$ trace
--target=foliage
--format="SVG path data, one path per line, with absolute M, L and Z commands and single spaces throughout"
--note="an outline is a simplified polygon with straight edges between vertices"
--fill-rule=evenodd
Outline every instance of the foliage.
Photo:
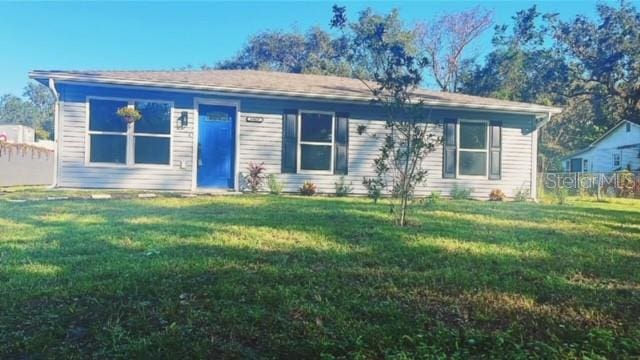
M 125 106 L 126 107 L 122 107 L 117 110 L 116 114 L 120 117 L 125 121 L 129 123 L 132 123 L 137 121 L 141 119 L 142 115 L 139 110 L 136 109 L 131 107 Z
M 253 193 L 260 191 L 263 185 L 265 178 L 264 173 L 266 169 L 263 162 L 259 164 L 252 162 L 250 162 L 247 167 L 248 174 L 244 177 L 249 190 Z
M 569 196 L 569 192 L 567 188 L 563 186 L 558 186 L 555 190 L 554 194 L 555 200 L 558 205 L 562 205 L 566 204 Z
M 270 193 L 274 195 L 278 195 L 282 193 L 283 189 L 283 183 L 279 180 L 275 174 L 269 174 L 267 178 L 267 182 L 269 190 Z
M 97 201 L 41 201 L 15 204 L 2 201 L 0 216 L 3 228 L 0 244 L 2 256 L 0 296 L 0 359 L 12 359 L 40 353 L 52 358 L 275 358 L 296 359 L 319 358 L 511 358 L 634 358 L 640 351 L 640 325 L 637 320 L 639 300 L 634 291 L 640 286 L 639 235 L 627 229 L 640 225 L 640 202 L 621 198 L 610 203 L 577 201 L 565 206 L 532 204 L 443 201 L 432 209 L 418 207 L 412 228 L 394 227 L 387 209 L 357 198 L 308 198 L 261 196 L 211 197 Z M 59 196 L 60 191 L 48 191 L 50 196 Z
M 419 40 L 422 48 L 430 60 L 430 69 L 434 79 L 441 91 L 457 92 L 462 64 L 469 61 L 465 56 L 474 40 L 480 36 L 493 22 L 492 13 L 478 6 L 473 8 L 455 13 L 448 13 L 441 15 L 429 24 L 423 23 L 418 26 Z
M 345 179 L 342 175 L 336 183 L 335 181 L 335 186 L 336 196 L 341 197 L 343 197 L 349 195 L 353 190 L 352 183 L 347 184 Z
M 317 189 L 316 185 L 314 183 L 307 181 L 305 181 L 299 190 L 302 195 L 307 196 L 312 196 L 316 193 Z
M 560 170 L 560 158 L 572 151 L 583 148 L 607 130 L 623 119 L 635 121 L 640 118 L 640 70 L 636 65 L 640 60 L 640 14 L 631 3 L 622 1 L 618 6 L 603 3 L 597 5 L 597 20 L 580 15 L 565 21 L 556 14 L 543 15 L 534 7 L 517 12 L 511 25 L 496 26 L 493 41 L 494 48 L 482 64 L 466 63 L 461 76 L 461 92 L 475 95 L 495 97 L 504 99 L 562 106 L 564 111 L 541 129 L 540 137 L 541 171 Z
M 24 89 L 23 98 L 10 94 L 6 94 L 0 97 L 0 124 L 18 124 L 33 127 L 36 131 L 36 135 L 38 139 L 47 139 L 53 136 L 54 105 L 55 101 L 53 94 L 48 88 L 38 83 L 30 82 Z
M 469 199 L 471 198 L 472 190 L 471 188 L 459 185 L 458 183 L 454 183 L 450 192 L 450 195 L 452 199 L 459 200 L 464 200 Z
M 376 203 L 381 198 L 383 189 L 386 187 L 384 180 L 381 176 L 379 176 L 372 178 L 363 178 L 363 183 L 362 181 L 363 186 L 367 189 L 367 196 L 371 199 Z M 381 174 L 380 171 L 376 173 Z
M 518 189 L 514 196 L 514 201 L 519 202 L 525 202 L 529 200 L 530 196 L 530 190 L 526 188 L 522 188 L 524 189 Z
M 406 225 L 407 214 L 414 197 L 415 188 L 426 181 L 427 170 L 423 166 L 423 159 L 434 150 L 441 138 L 429 131 L 428 123 L 431 119 L 431 109 L 426 107 L 423 101 L 415 98 L 413 93 L 422 80 L 422 74 L 429 61 L 418 54 L 412 45 L 415 34 L 413 30 L 404 29 L 395 11 L 384 17 L 371 17 L 376 20 L 367 25 L 372 27 L 367 31 L 361 31 L 361 22 L 349 24 L 344 8 L 334 7 L 334 16 L 331 22 L 332 26 L 341 30 L 349 45 L 347 59 L 357 61 L 363 57 L 372 57 L 371 64 L 374 83 L 363 82 L 369 89 L 374 99 L 373 103 L 383 108 L 387 113 L 385 127 L 387 131 L 379 154 L 374 163 L 376 174 L 374 178 L 364 180 L 364 185 L 378 192 L 378 186 L 389 184 L 391 196 L 391 209 L 397 224 L 401 226 Z M 388 21 L 396 25 L 390 28 L 385 27 Z M 411 39 L 408 43 L 399 39 Z
M 610 127 L 623 119 L 638 121 L 640 117 L 640 69 L 637 65 L 640 61 L 640 14 L 630 2 L 622 1 L 618 7 L 604 3 L 596 5 L 598 20 L 591 20 L 581 14 L 569 21 L 563 21 L 556 15 L 548 17 L 553 36 L 557 43 L 557 49 L 567 60 L 571 71 L 572 81 L 568 94 L 573 97 L 585 96 L 592 101 L 597 103 Z
M 439 204 L 441 200 L 441 193 L 438 191 L 432 191 L 429 196 L 427 196 L 425 200 L 425 204 L 431 207 L 435 206 Z
M 500 189 L 494 189 L 490 192 L 489 196 L 489 200 L 492 201 L 504 201 L 506 197 L 506 194 Z
M 231 59 L 219 63 L 215 66 L 220 69 L 247 69 L 328 75 L 351 76 L 351 68 L 341 55 L 341 47 L 345 45 L 338 39 L 332 38 L 331 34 L 318 27 L 313 27 L 303 34 L 296 31 L 288 32 L 267 30 L 253 35 L 243 49 Z

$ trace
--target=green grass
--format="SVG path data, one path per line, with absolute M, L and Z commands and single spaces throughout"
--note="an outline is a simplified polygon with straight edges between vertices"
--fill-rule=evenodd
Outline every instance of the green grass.
M 566 206 L 445 200 L 430 207 L 418 207 L 408 228 L 394 227 L 386 205 L 374 205 L 365 199 L 252 196 L 189 198 L 164 198 L 141 200 L 0 202 L 0 358 L 143 358 L 408 358 L 459 357 L 622 358 L 640 356 L 640 202 L 618 201 L 607 203 L 575 201 Z

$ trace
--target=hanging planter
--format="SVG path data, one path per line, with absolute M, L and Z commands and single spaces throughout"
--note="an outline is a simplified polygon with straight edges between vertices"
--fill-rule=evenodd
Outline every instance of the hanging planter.
M 122 107 L 117 110 L 116 114 L 120 117 L 126 122 L 129 123 L 133 123 L 141 119 L 142 117 L 141 113 L 136 109 L 131 107 Z

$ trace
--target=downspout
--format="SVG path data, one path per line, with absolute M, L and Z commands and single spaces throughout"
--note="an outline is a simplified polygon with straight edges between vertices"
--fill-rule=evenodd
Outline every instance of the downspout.
M 537 202 L 537 179 L 538 157 L 538 132 L 540 128 L 551 120 L 552 113 L 548 112 L 545 120 L 541 121 L 534 125 L 534 129 L 532 143 L 531 142 L 532 160 L 531 183 L 530 190 L 531 188 L 531 196 L 532 200 Z
M 52 92 L 54 96 L 55 100 L 54 109 L 54 138 L 55 144 L 54 155 L 54 159 L 53 180 L 50 188 L 56 188 L 58 183 L 59 151 L 60 147 L 59 118 L 59 94 L 56 89 L 54 79 L 49 78 L 49 88 Z

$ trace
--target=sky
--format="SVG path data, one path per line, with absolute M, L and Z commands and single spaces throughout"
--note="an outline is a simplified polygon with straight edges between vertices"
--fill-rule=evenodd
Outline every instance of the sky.
M 317 24 L 327 29 L 331 14 L 331 8 L 334 3 L 346 5 L 350 18 L 354 19 L 359 11 L 369 6 L 382 14 L 393 8 L 400 9 L 401 16 L 409 25 L 419 21 L 427 21 L 444 12 L 458 11 L 480 5 L 493 11 L 495 24 L 510 24 L 514 13 L 537 3 L 540 13 L 557 12 L 564 18 L 571 18 L 578 14 L 594 17 L 596 1 L 578 1 L 437 1 L 385 2 L 379 1 L 357 2 L 353 1 L 275 2 L 157 2 L 4 2 L 0 1 L 0 94 L 11 93 L 21 96 L 23 87 L 27 84 L 29 70 L 156 70 L 180 68 L 186 66 L 212 65 L 237 53 L 250 35 L 265 29 L 291 30 L 296 29 L 302 31 Z M 474 46 L 473 52 L 480 55 L 489 51 L 493 30 L 487 30 Z

